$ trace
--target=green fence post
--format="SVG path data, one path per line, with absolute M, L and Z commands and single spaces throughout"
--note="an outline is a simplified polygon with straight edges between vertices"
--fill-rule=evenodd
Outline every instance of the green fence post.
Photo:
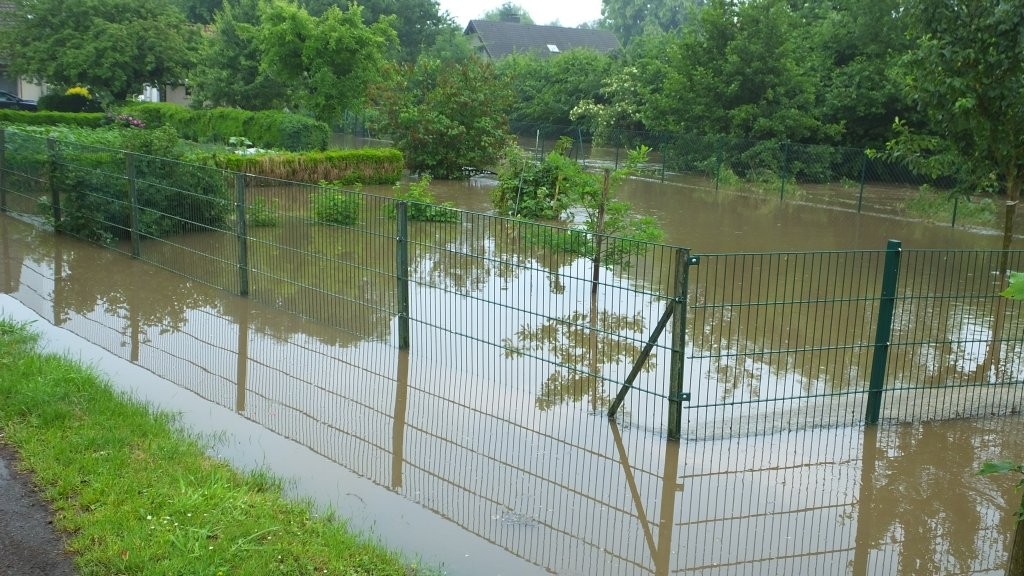
M 682 403 L 690 401 L 690 394 L 683 391 L 684 379 L 685 351 L 685 334 L 687 319 L 687 302 L 689 275 L 689 269 L 691 265 L 695 265 L 700 261 L 695 257 L 691 257 L 688 249 L 680 248 L 676 250 L 674 294 L 675 298 L 673 317 L 672 349 L 670 371 L 668 425 L 668 438 L 678 440 L 681 436 Z
M 396 204 L 397 234 L 396 267 L 397 287 L 398 315 L 398 343 L 400 351 L 410 349 L 409 310 L 409 268 L 407 204 L 404 200 Z
M 59 233 L 62 220 L 62 214 L 59 191 L 55 183 L 54 173 L 57 165 L 57 153 L 56 142 L 53 137 L 47 137 L 48 169 L 47 179 L 51 194 L 51 206 L 55 232 Z
M 959 195 L 954 197 L 954 204 L 951 223 L 951 227 L 955 228 L 956 223 L 958 214 L 959 199 Z
M 616 142 L 615 147 L 615 151 L 614 170 L 617 170 L 619 166 L 619 146 L 618 142 Z
M 236 232 L 239 250 L 239 295 L 244 296 L 249 296 L 249 273 L 247 243 L 247 226 L 245 174 L 235 173 L 235 184 L 236 200 L 235 204 L 237 225 Z
M 6 163 L 6 129 L 0 126 L 0 212 L 7 212 L 7 194 L 5 177 Z
M 129 185 L 129 214 L 131 249 L 131 257 L 138 258 L 141 253 L 140 231 L 139 228 L 140 220 L 136 169 L 135 158 L 135 154 L 128 152 L 126 155 L 126 175 Z
M 782 161 L 780 179 L 780 202 L 784 200 L 785 187 L 788 174 L 788 161 L 789 143 L 785 141 L 781 143 Z
M 884 386 L 894 315 L 897 285 L 900 268 L 901 242 L 897 240 L 888 240 L 885 259 L 877 325 L 870 377 L 869 389 L 865 420 L 866 424 L 874 424 L 878 422 Z
M 860 183 L 857 212 L 861 214 L 862 208 L 864 191 L 865 187 L 866 172 L 868 157 L 867 151 L 866 150 L 862 152 L 862 161 L 860 179 Z

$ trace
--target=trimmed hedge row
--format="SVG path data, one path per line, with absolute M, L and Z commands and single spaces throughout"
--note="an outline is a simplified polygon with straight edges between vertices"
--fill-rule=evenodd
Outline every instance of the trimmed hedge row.
M 8 110 L 0 110 L 0 125 L 14 124 L 31 125 L 65 125 L 89 128 L 97 128 L 104 124 L 106 117 L 104 113 L 83 113 L 51 112 L 43 111 L 35 112 Z
M 351 150 L 332 150 L 320 152 L 268 154 L 248 156 L 235 154 L 214 155 L 214 165 L 227 170 L 282 180 L 315 183 L 326 181 L 344 184 L 393 184 L 401 179 L 404 167 L 404 157 L 399 150 L 388 148 L 366 148 Z
M 176 129 L 182 138 L 198 142 L 213 142 L 226 144 L 231 137 L 245 137 L 258 147 L 296 151 L 323 150 L 327 148 L 330 132 L 328 125 L 304 116 L 280 111 L 268 111 L 252 112 L 234 108 L 217 108 L 205 110 L 193 110 L 176 104 L 166 103 L 139 103 L 128 105 L 127 112 L 146 123 L 149 128 L 168 125 Z

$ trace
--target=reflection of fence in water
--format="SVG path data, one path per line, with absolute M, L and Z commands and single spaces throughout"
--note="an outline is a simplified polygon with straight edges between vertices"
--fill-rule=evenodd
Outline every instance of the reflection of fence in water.
M 133 361 L 316 451 L 442 515 L 486 539 L 551 571 L 602 574 L 731 574 L 740 571 L 787 573 L 842 573 L 853 563 L 855 573 L 894 573 L 909 558 L 935 558 L 937 550 L 952 550 L 937 570 L 952 574 L 962 565 L 982 569 L 999 565 L 998 549 L 953 545 L 947 533 L 889 538 L 888 533 L 948 515 L 921 502 L 886 504 L 914 492 L 908 489 L 928 481 L 935 461 L 914 452 L 915 445 L 934 446 L 949 457 L 969 448 L 976 433 L 926 426 L 882 428 L 879 441 L 858 427 L 675 444 L 636 430 L 619 432 L 600 417 L 582 417 L 568 406 L 541 413 L 530 409 L 534 399 L 526 390 L 463 372 L 459 358 L 413 354 L 409 359 L 382 342 L 352 346 L 331 327 L 287 320 L 290 314 L 201 287 L 191 288 L 205 293 L 183 301 L 204 304 L 181 315 L 156 312 L 147 298 L 127 296 L 124 285 L 108 277 L 106 294 L 72 297 L 61 283 L 90 282 L 80 272 L 81 259 L 58 247 L 50 260 L 38 254 L 23 263 L 16 296 L 36 311 L 122 357 Z M 919 264 L 937 273 L 929 289 L 939 305 L 948 297 L 940 288 L 959 293 L 991 262 L 971 252 L 935 263 L 927 252 Z M 970 461 L 963 478 L 943 476 L 943 488 L 972 503 L 971 533 L 989 541 L 1000 537 L 1000 507 L 970 488 L 977 462 Z M 439 348 L 458 349 L 469 337 L 438 331 Z M 745 293 L 746 298 L 782 297 L 763 283 Z M 178 290 L 172 277 L 159 272 L 152 285 Z M 272 331 L 280 326 L 301 326 L 306 332 Z M 983 295 L 987 278 L 973 284 Z M 812 299 L 790 298 L 798 308 Z M 894 491 L 894 480 L 907 489 Z
M 706 255 L 695 269 L 691 302 L 689 381 L 696 401 L 690 405 L 692 424 L 703 430 L 696 437 L 720 434 L 728 419 L 749 434 L 819 425 L 850 425 L 862 419 L 876 349 L 890 360 L 878 383 L 885 389 L 883 417 L 913 420 L 1015 412 L 1024 400 L 1024 367 L 1021 356 L 1024 328 L 1021 305 L 998 297 L 999 251 L 935 251 L 903 250 L 898 282 L 893 278 L 895 293 L 891 341 L 876 342 L 879 295 L 882 284 L 882 252 L 739 254 Z M 1010 255 L 1011 270 L 1024 266 L 1024 252 L 1016 251 Z

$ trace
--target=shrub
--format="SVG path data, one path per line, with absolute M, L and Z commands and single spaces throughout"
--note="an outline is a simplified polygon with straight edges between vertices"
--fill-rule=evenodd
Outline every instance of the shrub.
M 0 110 L 0 126 L 7 125 L 65 125 L 96 128 L 103 125 L 105 117 L 103 113 L 81 113 L 51 112 L 43 111 L 35 112 L 8 110 Z
M 358 223 L 363 203 L 359 193 L 344 191 L 332 187 L 336 183 L 320 182 L 326 188 L 321 192 L 312 195 L 312 212 L 315 220 L 322 223 L 341 225 L 352 225 Z
M 580 195 L 593 194 L 597 185 L 595 179 L 589 175 L 574 160 L 553 151 L 540 163 L 531 162 L 518 146 L 510 146 L 505 150 L 502 164 L 499 170 L 499 184 L 492 193 L 493 203 L 500 213 L 530 219 L 558 219 Z
M 39 98 L 38 103 L 39 110 L 46 111 L 73 113 L 91 113 L 102 112 L 102 106 L 94 99 L 79 92 L 75 92 L 64 94 L 50 93 Z
M 178 139 L 171 128 L 156 130 L 111 130 L 104 133 L 122 133 L 121 145 L 138 155 L 134 157 L 140 234 L 149 237 L 159 237 L 191 230 L 224 227 L 232 208 L 222 171 L 213 167 L 186 163 L 178 148 Z M 44 153 L 33 152 L 25 159 L 35 164 L 34 173 L 45 174 L 48 169 L 52 176 L 50 180 L 62 200 L 62 220 L 55 224 L 59 230 L 88 240 L 106 243 L 129 236 L 131 225 L 131 208 L 129 186 L 125 179 L 126 151 L 61 140 L 58 144 L 53 161 Z M 23 160 L 16 152 L 12 160 L 19 163 Z
M 130 104 L 127 111 L 152 126 L 170 125 L 175 128 L 183 138 L 198 142 L 227 143 L 229 138 L 242 135 L 259 147 L 297 151 L 326 149 L 330 134 L 328 125 L 308 117 L 281 111 L 268 111 L 252 112 L 234 108 L 219 108 L 199 110 L 192 110 L 176 104 L 164 103 Z
M 261 197 L 257 197 L 251 202 L 247 208 L 247 222 L 249 226 L 258 227 L 272 227 L 277 226 L 280 222 L 279 209 L 280 203 L 276 200 L 268 202 Z
M 226 154 L 213 155 L 212 161 L 218 166 L 227 170 L 252 174 L 274 179 L 315 183 L 323 181 L 335 182 L 339 185 L 366 184 L 393 184 L 401 179 L 404 165 L 403 155 L 398 151 L 388 148 L 365 148 L 356 150 L 330 150 L 321 152 L 256 154 L 252 155 Z
M 460 220 L 460 212 L 454 208 L 453 202 L 438 203 L 428 188 L 432 178 L 424 173 L 418 181 L 410 184 L 407 192 L 402 192 L 400 183 L 395 186 L 397 201 L 407 201 L 406 216 L 408 220 L 417 221 L 450 222 L 456 222 Z M 397 202 L 388 205 L 388 212 L 393 216 L 395 215 Z

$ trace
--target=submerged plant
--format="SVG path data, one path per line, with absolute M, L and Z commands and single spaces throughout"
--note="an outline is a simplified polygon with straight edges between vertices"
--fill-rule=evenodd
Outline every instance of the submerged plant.
M 418 221 L 447 222 L 456 222 L 460 220 L 460 214 L 452 202 L 439 203 L 429 189 L 431 178 L 429 174 L 422 174 L 419 180 L 410 184 L 407 190 L 403 192 L 401 185 L 397 184 L 394 188 L 396 192 L 395 200 L 407 202 L 406 214 L 407 220 Z M 387 210 L 393 217 L 396 212 L 397 202 L 389 205 Z

